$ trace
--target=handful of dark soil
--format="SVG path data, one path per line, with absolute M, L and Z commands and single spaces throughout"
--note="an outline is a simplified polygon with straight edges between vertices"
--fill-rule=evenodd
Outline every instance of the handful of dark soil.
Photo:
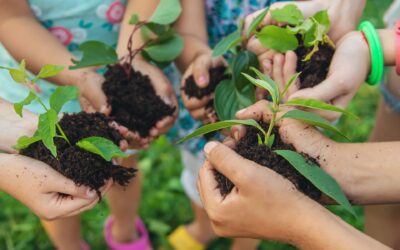
M 275 136 L 275 141 L 272 149 L 264 145 L 259 145 L 257 135 L 259 132 L 255 127 L 247 127 L 247 131 L 246 136 L 241 139 L 236 146 L 235 151 L 244 158 L 251 160 L 261 165 L 269 168 L 286 178 L 294 184 L 296 188 L 314 200 L 318 200 L 322 193 L 309 181 L 299 173 L 297 171 L 290 163 L 280 156 L 272 151 L 277 150 L 289 150 L 296 151 L 292 145 L 285 144 L 281 139 L 277 128 L 274 128 L 273 133 Z M 228 195 L 234 187 L 233 183 L 227 178 L 219 172 L 215 171 L 215 176 L 222 196 Z M 269 126 L 264 123 L 262 125 L 266 130 Z M 313 161 L 317 162 L 312 159 L 308 159 Z
M 209 71 L 209 77 L 210 81 L 207 87 L 203 88 L 199 88 L 196 83 L 193 75 L 187 78 L 185 84 L 182 88 L 185 94 L 190 98 L 194 98 L 201 99 L 205 96 L 207 96 L 213 93 L 218 85 L 221 81 L 229 78 L 225 73 L 226 67 L 222 66 L 218 66 L 220 67 L 211 68 Z
M 108 101 L 112 108 L 112 112 L 110 116 L 119 123 L 132 131 L 136 131 L 143 137 L 147 137 L 149 134 L 149 130 L 155 126 L 155 124 L 163 118 L 171 115 L 175 112 L 176 108 L 168 105 L 158 96 L 156 94 L 155 90 L 150 81 L 150 77 L 142 75 L 140 72 L 131 69 L 129 80 L 123 67 L 119 64 L 118 64 L 108 66 L 108 70 L 105 74 L 106 81 L 103 85 L 103 90 L 107 97 Z
M 105 160 L 101 157 L 75 146 L 76 142 L 82 139 L 93 136 L 103 137 L 112 141 L 118 146 L 122 138 L 117 131 L 108 125 L 109 120 L 102 113 L 96 113 L 90 114 L 82 112 L 75 114 L 67 114 L 61 119 L 60 124 L 71 143 L 71 146 L 64 140 L 60 138 L 55 138 L 55 142 L 57 149 L 57 158 L 54 157 L 41 141 L 30 145 L 28 148 L 21 150 L 21 154 L 41 161 L 49 165 L 54 169 L 73 181 L 78 185 L 84 185 L 91 188 L 96 191 L 99 197 L 101 198 L 100 188 L 110 179 L 123 186 L 128 184 L 130 180 L 134 177 L 137 170 L 133 168 L 127 168 L 113 164 Z
M 298 58 L 297 67 L 296 72 L 302 72 L 300 76 L 300 89 L 309 88 L 313 87 L 317 85 L 326 79 L 329 69 L 335 50 L 330 44 L 326 43 L 319 46 L 319 50 L 307 61 L 302 60 L 312 51 L 313 47 L 306 48 L 301 40 L 301 43 L 295 51 Z

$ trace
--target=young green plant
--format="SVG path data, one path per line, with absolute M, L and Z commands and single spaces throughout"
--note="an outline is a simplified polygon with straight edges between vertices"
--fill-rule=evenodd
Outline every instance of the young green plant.
M 129 54 L 119 59 L 115 49 L 99 41 L 88 41 L 83 43 L 78 47 L 83 53 L 81 60 L 71 60 L 75 64 L 69 68 L 74 69 L 96 66 L 109 65 L 119 63 L 124 67 L 125 71 L 129 79 L 130 75 L 132 62 L 139 53 L 146 59 L 156 64 L 161 67 L 168 65 L 172 61 L 179 56 L 183 48 L 183 39 L 177 33 L 172 26 L 179 16 L 182 10 L 179 0 L 161 0 L 157 8 L 151 17 L 146 21 L 141 21 L 137 14 L 132 15 L 129 24 L 134 25 L 127 44 L 128 53 Z M 133 48 L 132 38 L 140 30 L 143 41 L 143 44 L 137 48 Z
M 27 97 L 23 100 L 14 104 L 14 110 L 19 116 L 23 117 L 23 107 L 36 101 L 44 108 L 44 113 L 40 114 L 37 129 L 32 137 L 24 136 L 20 137 L 14 148 L 20 150 L 25 148 L 34 143 L 41 141 L 54 157 L 57 157 L 57 149 L 53 138 L 61 138 L 71 145 L 70 141 L 67 137 L 59 123 L 58 116 L 65 104 L 79 97 L 79 92 L 77 88 L 72 86 L 65 86 L 56 88 L 55 92 L 50 96 L 49 107 L 44 103 L 39 95 L 34 91 L 36 82 L 41 79 L 52 77 L 63 71 L 64 67 L 55 65 L 44 65 L 36 76 L 32 77 L 27 73 L 25 60 L 22 60 L 18 68 L 12 68 L 0 66 L 0 69 L 7 70 L 14 81 L 20 84 L 27 86 L 30 90 Z M 114 157 L 126 157 L 127 155 L 120 150 L 118 146 L 108 139 L 100 137 L 89 137 L 81 140 L 76 143 L 77 146 L 87 151 L 98 155 L 109 161 Z
M 266 75 L 254 68 L 252 70 L 258 78 L 255 78 L 243 72 L 243 76 L 256 86 L 268 91 L 271 97 L 271 101 L 268 107 L 272 114 L 266 131 L 256 120 L 228 120 L 206 125 L 181 139 L 178 143 L 188 140 L 192 138 L 222 129 L 228 128 L 235 125 L 243 125 L 252 126 L 258 129 L 260 133 L 258 136 L 258 144 L 271 148 L 271 150 L 285 159 L 301 174 L 319 189 L 319 190 L 333 199 L 348 211 L 354 214 L 354 210 L 344 194 L 335 180 L 314 163 L 306 159 L 303 155 L 293 151 L 287 150 L 273 150 L 275 136 L 272 132 L 278 121 L 287 118 L 299 120 L 305 123 L 331 131 L 345 137 L 336 127 L 332 126 L 330 122 L 319 116 L 313 113 L 296 109 L 287 110 L 283 107 L 294 106 L 306 108 L 337 112 L 353 117 L 355 116 L 347 111 L 314 99 L 295 99 L 284 103 L 282 98 L 289 88 L 299 77 L 299 73 L 294 75 L 285 85 L 283 90 L 279 90 L 278 84 Z
M 293 4 L 289 4 L 280 9 L 271 10 L 271 15 L 272 19 L 280 23 L 286 24 L 286 26 L 282 27 L 274 25 L 270 25 L 266 26 L 259 31 L 255 32 L 256 37 L 264 47 L 269 48 L 281 53 L 291 50 L 296 50 L 299 46 L 301 40 L 306 48 L 314 48 L 301 60 L 308 61 L 319 50 L 320 45 L 327 43 L 333 48 L 335 48 L 334 44 L 327 35 L 330 29 L 330 22 L 327 10 L 320 11 L 311 17 L 305 18 L 299 8 Z

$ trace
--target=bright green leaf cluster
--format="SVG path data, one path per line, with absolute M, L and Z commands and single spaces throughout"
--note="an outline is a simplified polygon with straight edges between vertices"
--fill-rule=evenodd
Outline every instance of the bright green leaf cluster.
M 334 47 L 334 45 L 327 35 L 330 28 L 330 22 L 327 10 L 319 11 L 313 16 L 308 18 L 304 18 L 303 14 L 297 6 L 293 4 L 289 4 L 280 9 L 271 10 L 271 16 L 276 21 L 286 24 L 286 26 L 282 27 L 271 25 L 266 26 L 260 31 L 256 33 L 256 37 L 264 47 L 283 53 L 290 50 L 295 50 L 299 45 L 299 38 L 302 40 L 305 47 L 313 47 L 312 51 L 302 60 L 309 60 L 318 49 L 321 44 L 327 43 Z

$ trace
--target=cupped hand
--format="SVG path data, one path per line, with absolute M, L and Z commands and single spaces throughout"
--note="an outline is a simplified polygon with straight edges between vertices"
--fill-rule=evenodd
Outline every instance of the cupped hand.
M 209 123 L 217 120 L 215 113 L 208 110 L 206 106 L 213 97 L 213 95 L 204 96 L 200 99 L 193 97 L 188 96 L 183 89 L 185 85 L 188 78 L 193 75 L 195 82 L 199 88 L 203 88 L 207 87 L 210 81 L 209 70 L 216 67 L 221 66 L 226 66 L 225 60 L 221 57 L 213 58 L 211 50 L 206 52 L 199 54 L 193 61 L 186 70 L 182 78 L 181 85 L 181 94 L 184 105 L 194 119 L 202 121 L 205 123 Z
M 83 186 L 77 186 L 73 181 L 66 178 L 44 163 L 21 155 L 0 154 L 0 173 L 1 179 L 0 186 L 2 190 L 8 193 L 20 201 L 32 210 L 37 215 L 41 218 L 47 220 L 52 220 L 76 215 L 95 206 L 99 199 L 95 191 Z M 103 196 L 113 184 L 109 180 L 106 185 L 100 189 Z
M 296 190 L 292 183 L 275 172 L 240 156 L 227 146 L 216 142 L 210 142 L 204 147 L 207 160 L 199 172 L 198 187 L 201 199 L 216 233 L 224 237 L 243 237 L 275 240 L 293 243 L 298 243 L 300 236 L 299 225 L 306 226 L 305 221 L 312 217 L 313 211 L 324 209 L 315 202 Z M 215 169 L 220 172 L 233 182 L 235 188 L 226 197 L 222 197 L 217 187 L 214 173 Z
M 141 58 L 138 58 L 134 60 L 132 65 L 135 70 L 139 71 L 143 74 L 149 76 L 152 83 L 155 89 L 157 95 L 168 105 L 175 108 L 175 112 L 170 116 L 164 118 L 156 123 L 155 127 L 150 130 L 150 134 L 149 138 L 144 138 L 147 143 L 163 134 L 167 133 L 174 123 L 178 116 L 179 111 L 179 107 L 176 95 L 173 88 L 171 83 L 165 75 L 160 69 Z

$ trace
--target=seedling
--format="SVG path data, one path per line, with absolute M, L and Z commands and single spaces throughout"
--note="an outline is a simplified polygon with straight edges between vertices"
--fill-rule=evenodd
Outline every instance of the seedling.
M 295 74 L 285 85 L 283 90 L 279 91 L 279 85 L 266 75 L 264 75 L 253 67 L 252 70 L 258 78 L 257 79 L 245 73 L 242 73 L 243 76 L 256 86 L 266 90 L 270 93 L 272 101 L 269 105 L 269 109 L 272 114 L 267 131 L 262 128 L 256 120 L 228 120 L 206 125 L 198 129 L 192 133 L 181 139 L 178 143 L 188 140 L 195 137 L 222 129 L 228 128 L 235 125 L 243 125 L 252 126 L 258 129 L 259 133 L 257 143 L 266 147 L 273 148 L 275 136 L 272 132 L 275 126 L 280 119 L 289 118 L 299 120 L 305 123 L 331 131 L 345 137 L 343 134 L 328 121 L 316 114 L 296 109 L 292 109 L 288 111 L 283 107 L 293 106 L 337 112 L 353 117 L 355 116 L 347 111 L 314 99 L 295 99 L 282 103 L 282 97 L 293 83 L 297 80 L 300 74 Z M 335 180 L 314 163 L 310 162 L 302 154 L 289 150 L 274 150 L 273 152 L 281 156 L 285 159 L 302 175 L 311 182 L 314 186 L 334 200 L 348 211 L 354 214 L 352 207 L 344 194 Z
M 292 50 L 296 50 L 301 42 L 301 40 L 306 48 L 314 48 L 301 60 L 308 61 L 319 50 L 320 45 L 327 43 L 333 48 L 335 48 L 334 44 L 327 35 L 330 28 L 330 22 L 327 10 L 317 12 L 314 16 L 307 18 L 306 19 L 296 5 L 291 4 L 279 9 L 271 10 L 272 19 L 280 23 L 286 24 L 286 27 L 281 27 L 273 25 L 269 25 L 254 33 L 259 41 L 260 41 L 262 45 L 266 47 L 282 53 Z
M 183 48 L 183 39 L 177 33 L 171 24 L 175 22 L 179 16 L 182 10 L 179 0 L 161 0 L 157 8 L 151 17 L 146 21 L 141 21 L 137 14 L 132 15 L 129 24 L 134 25 L 127 44 L 129 54 L 119 59 L 114 48 L 98 41 L 88 41 L 81 44 L 79 48 L 83 53 L 82 60 L 71 60 L 76 65 L 70 66 L 70 69 L 75 69 L 94 66 L 109 65 L 120 63 L 124 68 L 129 80 L 130 76 L 132 62 L 138 54 L 142 55 L 147 60 L 160 66 L 166 66 L 180 54 Z M 132 41 L 133 36 L 140 30 L 144 43 L 137 48 L 133 48 Z
M 23 115 L 22 111 L 23 107 L 36 101 L 44 108 L 44 113 L 39 115 L 39 119 L 37 129 L 32 137 L 23 136 L 19 138 L 17 144 L 13 147 L 18 150 L 26 149 L 31 144 L 41 141 L 54 157 L 57 157 L 57 149 L 53 139 L 60 138 L 64 140 L 70 145 L 72 145 L 60 125 L 58 116 L 64 105 L 68 102 L 75 99 L 79 96 L 79 92 L 76 87 L 70 86 L 58 87 L 50 97 L 49 107 L 41 99 L 32 89 L 35 89 L 35 85 L 38 80 L 55 76 L 64 69 L 62 66 L 52 65 L 44 65 L 38 74 L 32 78 L 28 75 L 25 66 L 25 60 L 22 60 L 18 69 L 4 67 L 0 66 L 0 69 L 4 69 L 8 71 L 12 78 L 18 83 L 26 86 L 31 89 L 27 97 L 20 102 L 14 104 L 14 109 L 17 114 L 22 117 Z M 127 155 L 120 150 L 118 146 L 111 141 L 105 138 L 93 136 L 81 140 L 76 143 L 76 146 L 87 151 L 98 155 L 107 161 L 111 161 L 113 157 L 127 157 Z

